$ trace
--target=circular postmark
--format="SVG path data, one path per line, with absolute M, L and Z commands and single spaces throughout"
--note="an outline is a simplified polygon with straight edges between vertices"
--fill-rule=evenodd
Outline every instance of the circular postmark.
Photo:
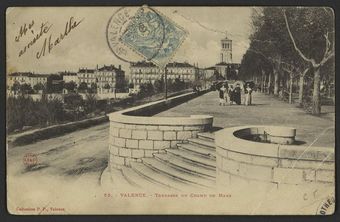
M 317 209 L 316 215 L 330 215 L 334 213 L 335 209 L 335 196 L 333 195 L 329 195 L 327 198 L 323 199 Z
M 123 7 L 116 10 L 109 20 L 106 29 L 106 37 L 108 45 L 112 53 L 119 59 L 126 62 L 133 63 L 145 59 L 149 61 L 153 59 L 158 53 L 162 47 L 165 37 L 165 26 L 162 17 L 153 9 L 146 6 L 140 7 Z
M 32 167 L 36 165 L 37 165 L 38 161 L 38 158 L 36 154 L 32 153 L 26 153 L 23 158 L 23 164 L 27 167 Z

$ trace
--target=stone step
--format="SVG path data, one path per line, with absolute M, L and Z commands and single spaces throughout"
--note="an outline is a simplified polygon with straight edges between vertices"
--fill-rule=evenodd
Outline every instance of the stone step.
M 174 178 L 171 178 L 168 176 L 158 172 L 142 163 L 134 162 L 132 162 L 131 165 L 134 170 L 140 175 L 156 183 L 167 187 L 167 189 L 172 189 L 180 191 L 184 190 L 188 190 L 189 186 L 190 187 L 188 183 L 186 183 L 183 181 L 178 180 Z
M 215 141 L 215 137 L 214 133 L 204 132 L 200 132 L 202 133 L 198 133 L 197 135 L 199 139 L 207 140 L 208 141 L 213 142 Z
M 179 170 L 161 162 L 154 158 L 143 158 L 143 163 L 151 168 L 152 168 L 157 171 L 167 175 L 173 178 L 183 181 L 187 183 L 192 183 L 190 184 L 206 187 L 213 187 L 214 185 L 214 181 L 212 180 L 205 179 L 196 175 L 183 171 Z
M 201 166 L 209 168 L 214 170 L 216 167 L 216 161 L 211 159 L 206 158 L 196 155 L 191 152 L 183 150 L 177 149 L 166 149 L 166 152 L 174 155 L 184 159 L 188 161 L 192 162 Z
M 215 150 L 215 146 L 214 142 L 209 141 L 200 139 L 198 138 L 192 138 L 188 139 L 189 143 L 195 145 L 199 145 L 210 149 Z
M 139 174 L 133 169 L 130 167 L 123 167 L 122 169 L 122 173 L 124 177 L 132 186 L 141 188 L 145 189 L 149 189 L 153 190 L 164 189 L 168 187 L 161 184 L 153 182 L 145 177 Z
M 169 164 L 173 167 L 201 176 L 207 177 L 214 178 L 216 177 L 216 173 L 215 170 L 198 165 L 190 161 L 187 161 L 174 155 L 168 154 L 154 154 L 155 158 L 165 163 Z
M 203 147 L 204 146 L 199 146 L 195 144 L 187 143 L 180 143 L 182 144 L 177 144 L 178 148 L 181 149 L 186 150 L 195 154 L 201 155 L 202 156 L 206 158 L 216 159 L 216 151 L 209 148 Z

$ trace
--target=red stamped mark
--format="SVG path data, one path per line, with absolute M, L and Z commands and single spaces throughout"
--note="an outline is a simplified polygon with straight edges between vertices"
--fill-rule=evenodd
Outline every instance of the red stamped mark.
M 37 165 L 38 161 L 37 155 L 32 153 L 26 153 L 23 158 L 23 164 L 28 167 L 31 167 Z

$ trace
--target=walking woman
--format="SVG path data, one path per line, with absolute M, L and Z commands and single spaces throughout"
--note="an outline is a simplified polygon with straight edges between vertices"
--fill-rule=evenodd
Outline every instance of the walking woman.
M 225 106 L 226 102 L 225 101 L 225 93 L 227 89 L 226 88 L 224 85 L 224 83 L 221 88 L 219 90 L 219 103 L 220 107 L 221 105 Z
M 230 105 L 232 105 L 234 100 L 234 98 L 233 95 L 234 97 L 233 90 L 234 92 L 233 86 L 234 85 L 229 85 L 228 89 L 228 93 Z
M 226 105 L 230 100 L 229 95 L 229 87 L 227 82 L 225 82 L 225 86 L 226 90 L 224 92 L 224 97 Z
M 241 104 L 241 90 L 240 85 L 241 84 L 237 83 L 234 89 L 233 94 L 233 98 L 236 104 L 239 105 Z
M 245 104 L 246 106 L 251 105 L 251 97 L 252 89 L 251 89 L 249 84 L 247 83 L 244 89 L 245 95 Z

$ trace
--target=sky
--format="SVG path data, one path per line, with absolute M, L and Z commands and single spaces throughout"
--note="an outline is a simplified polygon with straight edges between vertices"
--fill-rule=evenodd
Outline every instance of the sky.
M 129 64 L 115 57 L 108 45 L 106 39 L 106 30 L 109 19 L 120 7 L 30 7 L 21 8 L 7 8 L 6 17 L 6 29 L 7 73 L 28 71 L 36 73 L 55 73 L 61 71 L 76 71 L 80 68 L 95 68 L 96 64 L 100 66 L 113 64 L 117 66 L 121 65 L 124 70 L 128 71 Z M 220 46 L 220 40 L 225 37 L 224 31 L 228 33 L 228 38 L 233 39 L 233 62 L 239 63 L 249 44 L 251 7 L 156 7 L 154 8 L 186 30 L 189 34 L 173 57 L 171 61 L 197 63 L 200 68 L 209 67 L 219 62 Z M 48 35 L 52 34 L 52 40 L 64 32 L 66 23 L 71 17 L 76 21 L 83 21 L 75 28 L 55 47 L 49 52 L 37 59 L 35 55 L 43 49 L 45 37 L 48 43 Z M 20 51 L 32 41 L 35 36 L 40 33 L 42 23 L 46 24 L 42 27 L 50 29 L 39 38 L 19 57 Z M 25 23 L 27 28 L 34 19 L 34 23 L 26 34 L 19 37 L 20 29 Z

